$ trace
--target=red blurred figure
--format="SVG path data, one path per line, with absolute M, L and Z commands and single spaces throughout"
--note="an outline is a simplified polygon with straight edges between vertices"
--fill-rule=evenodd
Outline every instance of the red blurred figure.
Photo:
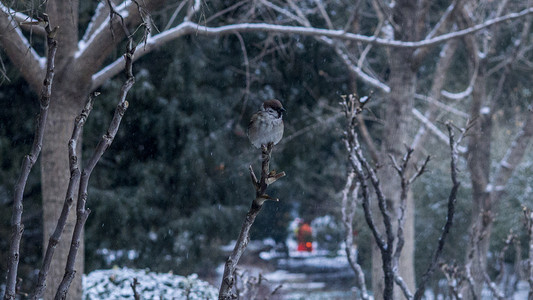
M 312 252 L 313 250 L 312 239 L 312 230 L 311 226 L 307 223 L 300 221 L 297 231 L 297 236 L 298 246 L 297 250 L 302 252 L 304 251 L 308 252 Z

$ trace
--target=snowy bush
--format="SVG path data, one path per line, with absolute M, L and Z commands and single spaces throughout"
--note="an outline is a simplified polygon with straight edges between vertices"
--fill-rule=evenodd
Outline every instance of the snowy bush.
M 199 280 L 197 275 L 193 274 L 186 277 L 175 275 L 168 273 L 157 273 L 144 270 L 138 270 L 123 268 L 122 269 L 102 270 L 96 270 L 83 277 L 83 300 L 102 299 L 134 299 L 133 290 L 131 286 L 134 278 L 137 278 L 138 284 L 135 289 L 142 299 L 185 299 L 189 300 L 196 299 L 217 299 L 218 290 L 205 281 Z

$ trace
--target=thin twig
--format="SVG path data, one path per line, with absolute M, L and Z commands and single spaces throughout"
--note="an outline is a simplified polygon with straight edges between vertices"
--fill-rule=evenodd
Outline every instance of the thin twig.
M 20 243 L 24 227 L 22 223 L 23 203 L 23 196 L 28 177 L 31 170 L 40 154 L 44 135 L 44 131 L 50 102 L 52 86 L 54 77 L 55 60 L 55 56 L 57 49 L 57 42 L 54 38 L 58 28 L 51 29 L 48 16 L 43 13 L 43 18 L 45 22 L 45 29 L 47 33 L 48 52 L 46 73 L 39 99 L 40 105 L 40 111 L 35 129 L 34 140 L 29 154 L 24 157 L 20 176 L 15 185 L 13 211 L 11 222 L 11 234 L 6 285 L 4 300 L 11 300 L 16 298 L 16 292 L 18 265 L 20 258 Z

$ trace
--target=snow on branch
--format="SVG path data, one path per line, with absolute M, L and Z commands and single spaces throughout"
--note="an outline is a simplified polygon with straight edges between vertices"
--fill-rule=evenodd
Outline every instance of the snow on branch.
M 533 109 L 531 105 L 526 113 L 526 119 L 519 131 L 516 135 L 499 164 L 495 174 L 493 182 L 491 184 L 496 187 L 492 190 L 499 193 L 503 192 L 503 188 L 507 183 L 513 172 L 520 163 L 525 155 L 533 136 Z M 496 197 L 494 198 L 498 199 L 501 197 Z
M 287 34 L 297 34 L 305 36 L 320 36 L 338 39 L 396 48 L 416 48 L 433 46 L 448 40 L 462 37 L 476 32 L 488 27 L 507 21 L 516 19 L 533 13 L 533 8 L 529 8 L 518 12 L 491 19 L 479 24 L 465 29 L 452 32 L 428 39 L 417 41 L 402 41 L 380 38 L 376 36 L 369 36 L 347 32 L 343 30 L 335 30 L 301 26 L 295 26 L 279 25 L 263 23 L 246 23 L 234 24 L 217 27 L 210 27 L 187 21 L 151 37 L 148 38 L 144 46 L 140 48 L 136 56 L 137 59 L 150 52 L 154 49 L 172 40 L 188 34 L 192 34 L 210 36 L 218 36 L 228 34 L 251 32 L 271 32 Z M 99 86 L 108 79 L 119 73 L 121 69 L 120 64 L 116 61 L 94 74 L 92 88 L 93 90 Z M 351 69 L 364 81 L 378 88 L 387 93 L 390 92 L 390 88 L 384 84 L 364 73 L 360 68 L 355 67 Z M 84 51 L 81 46 L 79 51 Z
M 95 32 L 97 28 L 101 26 L 103 22 L 105 22 L 108 16 L 108 12 L 106 3 L 102 1 L 98 3 L 97 7 L 95 8 L 95 12 L 92 17 L 86 29 L 83 37 L 80 41 L 80 44 L 84 44 L 88 42 L 88 41 Z
M 414 107 L 412 110 L 413 115 L 421 122 L 431 131 L 437 136 L 439 140 L 443 141 L 448 144 L 448 137 L 440 130 L 429 120 L 418 110 Z
M 21 18 L 31 23 L 35 20 L 26 19 L 26 16 L 15 11 L 0 2 L 0 27 L 2 31 L 0 35 L 0 42 L 7 55 L 14 64 L 18 66 L 23 66 L 19 70 L 24 77 L 34 90 L 38 91 L 42 84 L 42 79 L 45 74 L 46 62 L 46 58 L 39 56 L 25 36 L 22 33 L 19 23 Z M 32 28 L 39 28 L 44 31 L 44 27 L 32 26 Z
M 444 90 L 441 91 L 441 95 L 449 99 L 454 100 L 461 100 L 469 96 L 472 92 L 478 75 L 479 67 L 479 60 L 476 56 L 474 59 L 474 72 L 471 78 L 468 86 L 464 91 L 456 93 L 449 92 Z
M 309 27 L 289 26 L 260 23 L 252 23 L 234 24 L 217 27 L 209 27 L 190 22 L 184 22 L 174 29 L 169 30 L 168 34 L 172 35 L 175 30 L 180 30 L 179 27 L 185 27 L 189 29 L 195 29 L 196 33 L 207 35 L 218 35 L 233 31 L 246 32 L 251 32 L 260 31 L 293 34 L 299 34 L 309 36 L 320 35 L 335 38 L 373 44 L 383 46 L 402 48 L 416 48 L 433 46 L 447 40 L 462 37 L 476 32 L 499 23 L 520 18 L 533 13 L 533 8 L 529 8 L 515 13 L 511 13 L 500 17 L 494 18 L 468 28 L 445 34 L 433 38 L 417 41 L 400 41 L 352 33 L 341 30 L 333 30 Z
M 345 51 L 338 42 L 325 36 L 318 35 L 314 37 L 319 41 L 331 46 L 353 74 L 361 80 L 373 87 L 377 88 L 386 93 L 390 93 L 390 87 L 362 71 L 362 62 L 366 59 L 366 55 L 372 46 L 369 43 L 360 57 L 358 63 L 353 62 Z M 292 2 L 290 2 L 292 8 L 296 11 L 297 15 L 294 14 L 283 8 L 273 4 L 271 2 L 264 0 L 260 0 L 264 5 L 280 13 L 308 28 L 313 28 L 310 22 L 301 10 Z M 330 20 L 328 23 L 329 18 L 320 1 L 316 1 L 316 4 L 320 10 L 321 14 L 328 24 L 329 29 L 333 28 Z M 379 25 L 375 32 L 375 36 L 380 32 L 381 26 Z M 382 21 L 379 22 L 382 26 Z
M 1 3 L 0 4 L 0 10 L 3 10 L 5 12 L 10 13 L 13 19 L 17 22 L 22 29 L 28 30 L 41 36 L 46 36 L 46 32 L 44 28 L 44 27 L 39 26 L 35 25 L 39 25 L 40 21 L 29 16 L 21 12 L 16 11 L 12 11 L 10 12 L 10 9 L 6 7 Z
M 417 99 L 425 101 L 431 103 L 440 108 L 448 112 L 452 113 L 463 118 L 468 119 L 469 117 L 470 116 L 466 113 L 450 106 L 443 103 L 432 97 L 419 94 L 415 94 L 415 99 Z
M 128 17 L 128 10 L 132 2 L 127 2 L 130 4 L 128 5 L 125 0 L 122 4 L 115 8 L 116 7 L 111 8 L 104 4 L 103 8 L 101 2 L 98 6 L 96 12 L 88 26 L 83 38 L 78 42 L 78 50 L 75 54 L 76 59 L 77 58 L 83 55 L 86 50 L 91 47 L 93 43 L 98 40 L 98 36 L 106 30 L 111 30 L 111 34 L 113 34 L 112 23 L 112 16 L 109 15 L 110 9 L 114 15 L 118 15 L 122 19 Z M 123 59 L 118 59 L 121 61 Z
M 446 90 L 441 91 L 441 95 L 451 100 L 461 100 L 467 97 L 472 93 L 473 89 L 473 85 L 469 85 L 464 91 L 456 93 L 446 91 Z

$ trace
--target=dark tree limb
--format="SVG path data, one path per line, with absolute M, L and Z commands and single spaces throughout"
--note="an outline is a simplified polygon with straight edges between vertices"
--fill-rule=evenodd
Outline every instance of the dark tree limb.
M 457 194 L 460 183 L 457 178 L 458 145 L 461 141 L 466 131 L 467 130 L 463 130 L 459 138 L 455 142 L 455 136 L 451 122 L 447 122 L 446 125 L 449 135 L 449 142 L 451 153 L 451 160 L 450 165 L 452 185 L 453 185 L 448 198 L 448 207 L 446 221 L 438 241 L 438 246 L 434 253 L 431 261 L 426 271 L 423 275 L 418 286 L 418 288 L 414 296 L 414 299 L 421 299 L 424 294 L 427 283 L 434 272 L 444 247 L 447 236 L 453 224 L 453 219 L 455 211 L 455 206 L 457 199 Z
M 73 233 L 71 245 L 65 269 L 64 277 L 57 290 L 55 297 L 56 300 L 62 299 L 66 299 L 68 290 L 76 272 L 74 266 L 80 242 L 82 231 L 86 221 L 90 213 L 90 209 L 86 208 L 86 203 L 88 195 L 88 183 L 92 172 L 97 163 L 114 139 L 119 127 L 123 116 L 128 107 L 128 102 L 125 100 L 128 92 L 134 84 L 135 80 L 132 70 L 133 55 L 135 51 L 135 47 L 133 47 L 133 42 L 130 38 L 126 54 L 124 55 L 126 64 L 125 71 L 127 78 L 121 89 L 119 96 L 119 101 L 107 132 L 102 138 L 96 147 L 92 156 L 87 163 L 81 174 L 77 204 L 77 217 L 75 227 Z
M 261 179 L 258 180 L 251 166 L 249 168 L 252 183 L 256 192 L 255 198 L 252 202 L 251 206 L 244 220 L 234 248 L 231 254 L 228 258 L 225 264 L 222 280 L 219 292 L 219 300 L 224 300 L 235 299 L 237 296 L 234 291 L 236 285 L 235 278 L 236 267 L 250 240 L 250 230 L 265 201 L 270 200 L 279 201 L 279 199 L 275 199 L 265 194 L 267 187 L 285 175 L 285 172 L 276 173 L 275 171 L 270 171 L 270 161 L 273 144 L 271 143 L 267 145 L 262 145 L 262 160 Z
M 41 299 L 46 286 L 46 280 L 55 249 L 59 243 L 73 202 L 75 193 L 78 187 L 81 173 L 80 173 L 78 156 L 76 151 L 78 142 L 82 132 L 85 123 L 92 109 L 94 99 L 98 94 L 97 92 L 93 92 L 87 99 L 85 106 L 80 115 L 76 118 L 73 131 L 72 136 L 68 144 L 69 154 L 70 178 L 62 210 L 54 231 L 49 240 L 34 292 L 32 296 L 33 300 Z
M 11 234 L 6 285 L 6 289 L 4 299 L 9 300 L 15 299 L 16 295 L 16 289 L 18 265 L 20 257 L 20 243 L 24 227 L 22 223 L 23 203 L 23 195 L 29 174 L 37 159 L 41 151 L 45 127 L 51 95 L 51 91 L 54 77 L 55 60 L 55 56 L 57 49 L 57 42 L 55 38 L 57 27 L 51 30 L 48 16 L 44 13 L 45 29 L 47 33 L 48 51 L 46 73 L 39 99 L 40 105 L 40 111 L 36 125 L 33 143 L 29 154 L 25 156 L 22 164 L 20 176 L 15 184 L 13 212 L 11 222 L 12 230 Z

